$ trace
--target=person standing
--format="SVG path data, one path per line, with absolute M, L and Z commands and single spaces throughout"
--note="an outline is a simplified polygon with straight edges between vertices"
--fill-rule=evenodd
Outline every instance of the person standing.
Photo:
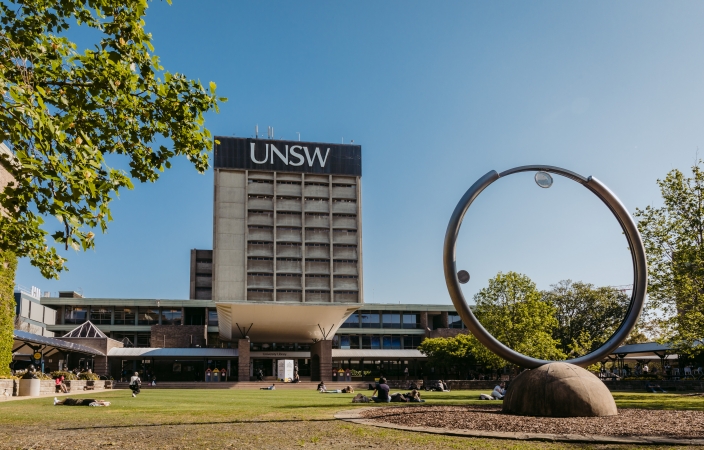
M 140 393 L 141 381 L 140 377 L 138 372 L 135 372 L 130 381 L 130 388 L 132 391 L 132 397 L 136 397 L 136 395 Z
M 408 367 L 405 367 L 404 370 L 404 381 L 408 381 L 409 371 Z

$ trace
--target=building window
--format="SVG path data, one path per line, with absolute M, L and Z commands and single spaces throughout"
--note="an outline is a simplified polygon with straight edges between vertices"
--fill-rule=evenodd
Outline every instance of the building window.
M 211 326 L 217 326 L 218 324 L 218 317 L 217 310 L 209 310 L 208 313 L 208 325 Z
M 402 349 L 401 338 L 401 336 L 392 336 L 392 343 L 391 341 L 392 347 L 390 348 L 395 349 Z
M 405 329 L 413 329 L 420 328 L 419 314 L 411 314 L 403 313 L 403 322 L 402 327 Z
M 362 349 L 381 349 L 381 340 L 379 336 L 362 336 Z
M 406 349 L 417 349 L 423 339 L 423 336 L 419 335 L 414 335 L 412 336 L 404 336 L 403 339 L 403 348 Z
M 135 308 L 115 308 L 115 325 L 135 325 Z
M 357 312 L 354 312 L 349 316 L 341 326 L 341 328 L 358 328 L 360 327 L 359 316 Z
M 449 313 L 448 316 L 448 327 L 451 328 L 464 328 L 462 321 L 459 315 L 454 313 Z
M 150 333 L 139 333 L 141 334 L 137 334 L 136 341 L 136 347 L 150 347 Z
M 380 318 L 380 314 L 375 312 L 376 313 L 369 313 L 364 312 L 360 313 L 362 328 L 381 328 Z
M 391 336 L 383 336 L 382 339 L 382 348 L 385 349 L 392 349 Z
M 90 321 L 95 324 L 110 325 L 111 323 L 111 312 L 109 308 L 105 307 L 93 307 L 90 312 Z
M 340 338 L 340 348 L 343 349 L 350 349 L 350 336 L 346 335 L 341 335 Z
M 69 306 L 64 306 L 64 324 L 81 324 L 85 322 L 87 317 L 87 308 L 83 307 Z
M 182 325 L 182 311 L 180 308 L 174 309 L 162 308 L 162 315 L 161 325 Z
M 118 341 L 121 341 L 125 347 L 134 347 L 135 338 L 135 334 L 131 333 L 127 333 L 113 332 L 112 335 L 112 339 L 114 339 Z
M 157 325 L 159 321 L 159 308 L 153 308 L 141 307 L 137 310 L 139 311 L 138 316 L 138 325 Z
M 397 313 L 382 313 L 383 327 L 385 328 L 401 328 L 401 314 Z

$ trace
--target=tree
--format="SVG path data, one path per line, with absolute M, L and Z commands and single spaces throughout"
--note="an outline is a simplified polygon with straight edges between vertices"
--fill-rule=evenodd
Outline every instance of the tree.
M 644 242 L 648 258 L 649 267 L 648 310 L 665 314 L 662 323 L 666 338 L 670 339 L 682 354 L 691 354 L 699 352 L 701 347 L 697 345 L 704 335 L 704 174 L 700 159 L 692 168 L 692 177 L 687 177 L 677 169 L 670 171 L 664 180 L 657 180 L 663 200 L 663 207 L 648 206 L 644 209 L 637 209 L 635 215 L 638 220 L 638 227 Z
M 10 375 L 10 365 L 12 361 L 12 351 L 14 343 L 14 336 L 13 332 L 14 328 L 15 307 L 14 292 L 14 277 L 17 260 L 11 252 L 0 252 L 0 378 Z
M 540 359 L 556 360 L 563 359 L 565 355 L 559 348 L 559 342 L 553 338 L 553 333 L 558 324 L 555 314 L 555 308 L 543 299 L 533 282 L 527 276 L 513 272 L 500 273 L 494 278 L 489 280 L 489 286 L 479 291 L 474 297 L 476 305 L 474 312 L 477 318 L 494 337 L 505 345 L 523 354 Z M 485 365 L 496 368 L 505 365 L 505 361 L 492 353 L 481 344 L 474 348 L 475 357 Z
M 11 144 L 14 157 L 0 158 L 0 163 L 17 180 L 0 192 L 0 208 L 8 213 L 0 218 L 0 252 L 12 251 L 18 257 L 28 257 L 45 277 L 56 277 L 66 268 L 65 260 L 48 241 L 44 217 L 54 216 L 58 221 L 58 229 L 50 236 L 66 249 L 85 250 L 94 247 L 94 229 L 99 227 L 104 233 L 111 218 L 109 205 L 121 189 L 133 189 L 133 180 L 155 182 L 163 170 L 170 168 L 174 156 L 185 156 L 200 173 L 208 168 L 212 141 L 210 132 L 204 127 L 204 113 L 218 108 L 218 102 L 227 100 L 215 96 L 215 84 L 211 81 L 208 88 L 182 74 L 165 72 L 151 44 L 151 35 L 144 31 L 147 0 L 63 0 L 59 2 L 40 0 L 3 0 L 0 4 L 0 140 Z M 82 51 L 67 36 L 69 28 L 87 27 L 95 31 L 95 45 Z M 129 172 L 108 166 L 108 158 L 111 164 L 129 164 Z
M 558 324 L 553 333 L 553 337 L 559 342 L 560 350 L 570 358 L 582 356 L 594 350 L 604 343 L 613 333 L 624 319 L 631 299 L 625 293 L 610 287 L 595 287 L 591 284 L 564 280 L 551 286 L 551 290 L 543 293 L 543 300 L 553 306 Z
M 489 280 L 489 285 L 474 296 L 475 306 L 472 311 L 484 328 L 503 344 L 523 354 L 541 359 L 556 360 L 564 359 L 565 355 L 559 348 L 560 342 L 552 337 L 559 323 L 555 317 L 556 308 L 544 300 L 534 284 L 527 276 L 513 272 L 497 274 L 494 278 Z M 428 356 L 428 363 L 446 372 L 468 370 L 473 364 L 480 364 L 491 369 L 498 370 L 506 366 L 507 362 L 489 350 L 471 334 L 460 334 L 453 338 L 435 338 L 425 339 L 419 347 L 420 351 Z
M 457 336 L 448 338 L 432 338 L 424 339 L 417 349 L 427 356 L 427 363 L 431 366 L 436 368 L 442 373 L 448 374 L 455 373 L 461 378 L 463 373 L 468 373 L 470 369 L 476 362 L 473 354 L 474 348 L 477 344 L 476 340 L 472 335 L 464 334 L 458 334 Z

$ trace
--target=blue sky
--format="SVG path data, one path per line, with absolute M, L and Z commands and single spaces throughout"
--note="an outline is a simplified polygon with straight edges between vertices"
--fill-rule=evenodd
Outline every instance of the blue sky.
M 216 135 L 251 136 L 255 124 L 275 127 L 276 137 L 331 142 L 354 139 L 363 149 L 363 221 L 365 302 L 449 303 L 442 272 L 442 241 L 451 212 L 464 191 L 485 172 L 527 164 L 551 164 L 599 178 L 619 196 L 630 211 L 660 202 L 656 181 L 673 168 L 689 169 L 704 141 L 704 2 L 562 2 L 278 1 L 176 1 L 151 3 L 145 20 L 165 69 L 218 84 L 218 94 L 229 98 L 219 113 L 207 116 L 207 126 Z M 542 290 L 566 278 L 602 285 L 625 285 L 633 280 L 625 239 L 605 206 L 583 188 L 559 176 L 550 190 L 542 190 L 525 174 L 501 180 L 484 192 L 465 219 L 458 246 L 458 264 L 473 276 L 464 293 L 470 297 L 499 271 L 515 270 L 529 275 Z M 68 252 L 70 270 L 57 281 L 46 280 L 23 259 L 17 273 L 17 283 L 50 291 L 80 289 L 89 297 L 188 298 L 190 248 L 212 248 L 212 171 L 200 176 L 182 159 L 156 184 L 139 185 L 113 203 L 113 221 L 107 234 L 97 237 L 97 250 L 84 253 Z

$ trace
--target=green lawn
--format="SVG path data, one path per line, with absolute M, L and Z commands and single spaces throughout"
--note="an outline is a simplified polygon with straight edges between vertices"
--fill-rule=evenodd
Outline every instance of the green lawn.
M 53 406 L 50 398 L 0 403 L 0 448 L 95 448 L 103 446 L 138 448 L 293 448 L 323 446 L 331 448 L 506 448 L 565 448 L 562 444 L 452 438 L 380 429 L 337 421 L 332 417 L 335 412 L 357 406 L 350 401 L 354 394 L 320 394 L 314 391 L 296 390 L 263 391 L 255 390 L 166 390 L 146 390 L 136 398 L 132 398 L 129 391 L 111 391 L 79 395 L 82 397 L 97 397 L 113 402 L 109 408 Z M 704 397 L 672 394 L 644 394 L 614 393 L 618 407 L 704 410 Z M 449 393 L 423 393 L 428 405 L 488 404 L 477 399 L 479 391 L 457 391 Z

